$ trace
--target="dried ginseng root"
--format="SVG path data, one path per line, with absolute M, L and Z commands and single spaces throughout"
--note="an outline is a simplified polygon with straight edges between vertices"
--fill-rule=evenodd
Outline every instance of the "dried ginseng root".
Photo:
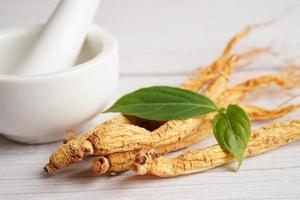
M 93 173 L 99 175 L 108 173 L 113 175 L 130 169 L 130 167 L 139 151 L 137 149 L 132 151 L 127 151 L 112 153 L 105 156 L 100 156 L 95 159 L 91 162 L 91 169 Z M 200 125 L 191 132 L 191 134 L 183 138 L 181 138 L 175 143 L 159 146 L 153 146 L 160 155 L 162 155 L 183 149 L 198 143 L 202 141 L 212 134 L 212 130 L 211 123 L 211 119 L 207 118 L 203 120 L 201 125 Z M 300 108 L 300 105 L 292 105 L 289 106 L 272 110 L 261 108 L 254 106 L 246 106 L 242 107 L 246 110 L 252 121 L 261 120 L 267 120 L 279 118 L 299 108 Z
M 247 112 L 247 113 L 251 120 L 256 121 L 269 120 L 279 118 L 294 111 L 298 109 L 300 109 L 300 104 L 295 104 L 297 105 L 292 105 L 284 107 L 281 107 L 273 110 L 262 108 L 255 106 L 250 105 L 244 106 L 241 107 Z
M 62 146 L 55 152 L 51 155 L 49 162 L 44 169 L 50 173 L 68 166 L 73 163 L 82 160 L 85 156 L 94 155 L 105 155 L 117 152 L 123 152 L 130 151 L 141 148 L 148 148 L 154 146 L 154 143 L 160 146 L 167 145 L 175 143 L 198 126 L 198 122 L 192 119 L 171 121 L 157 127 L 158 123 L 134 118 L 130 119 L 121 115 L 121 116 L 107 122 L 95 128 L 79 138 L 74 138 Z M 222 86 L 209 91 L 210 93 L 219 96 L 216 94 L 221 94 L 226 88 L 228 81 L 226 76 L 230 75 L 233 64 L 237 61 L 236 57 L 229 55 L 235 43 L 249 32 L 252 28 L 246 28 L 246 29 L 233 38 L 225 50 L 223 55 L 214 63 L 208 67 L 195 78 L 189 81 L 181 87 L 195 91 L 196 91 L 204 87 L 212 81 L 216 85 Z M 150 132 L 141 127 L 147 127 L 149 130 L 149 125 L 157 128 L 150 128 L 150 130 L 156 129 L 151 133 L 152 137 L 146 136 Z M 123 142 L 116 139 L 120 138 Z M 116 138 L 111 137 L 113 134 Z
M 157 149 L 160 154 L 164 154 L 179 150 L 200 142 L 212 134 L 211 125 L 211 115 L 201 117 L 189 119 L 188 128 L 180 126 L 176 129 L 171 131 L 178 131 L 177 136 L 177 141 L 172 143 L 168 142 L 164 144 L 153 142 L 153 147 Z M 289 78 L 275 75 L 268 76 L 263 76 L 245 81 L 230 89 L 224 91 L 224 95 L 216 95 L 220 96 L 214 100 L 221 106 L 225 106 L 232 102 L 239 103 L 247 97 L 252 92 L 267 85 L 276 85 L 283 89 L 296 87 L 298 85 L 293 82 L 291 83 Z M 101 156 L 92 161 L 91 168 L 94 173 L 100 175 L 106 173 L 118 173 L 129 169 L 130 165 L 135 157 L 136 151 L 123 151 L 109 154 L 105 156 Z M 267 109 L 249 105 L 243 107 L 253 121 L 269 120 L 281 117 L 300 108 L 300 105 L 292 105 L 285 107 L 274 109 Z M 221 91 L 217 89 L 210 89 L 224 83 L 224 79 L 220 78 L 207 90 L 216 91 Z M 185 132 L 185 134 L 180 134 L 180 132 Z M 206 91 L 209 97 L 210 93 Z M 105 167 L 103 167 L 103 163 L 105 163 Z M 222 82 L 218 82 L 219 79 Z
M 182 84 L 182 88 L 193 91 L 198 91 L 202 89 L 210 82 L 216 80 L 222 73 L 220 75 L 220 69 L 222 69 L 225 64 L 232 55 L 233 48 L 234 48 L 239 41 L 248 35 L 253 28 L 250 26 L 244 29 L 234 36 L 229 42 L 226 46 L 221 56 L 214 62 L 210 65 L 206 67 L 198 74 L 194 77 Z M 249 55 L 251 54 L 250 58 L 253 58 L 249 60 L 252 60 L 262 54 L 267 53 L 267 51 L 263 51 L 252 53 L 247 53 L 242 55 Z M 250 56 L 240 56 L 240 59 L 246 58 L 247 60 Z
M 234 160 L 233 156 L 218 145 L 214 145 L 197 151 L 188 152 L 176 158 L 169 158 L 159 157 L 158 153 L 155 150 L 143 151 L 137 154 L 135 161 L 131 168 L 139 174 L 148 174 L 160 177 L 172 177 L 184 175 L 201 172 L 220 166 L 224 165 Z M 274 125 L 261 128 L 253 132 L 244 156 L 247 157 L 253 156 L 267 152 L 286 144 L 300 139 L 300 120 L 296 121 L 293 121 L 281 123 Z
M 190 119 L 190 121 L 197 121 L 194 123 L 189 123 L 191 128 L 188 132 L 188 135 L 182 136 L 177 138 L 177 142 L 160 145 L 160 143 L 154 143 L 153 146 L 160 154 L 164 154 L 179 150 L 200 142 L 212 134 L 211 123 L 211 117 L 207 116 L 203 116 L 196 119 Z M 270 75 L 272 76 L 264 76 L 248 80 L 224 92 L 227 99 L 224 100 L 224 95 L 221 95 L 219 101 L 217 98 L 216 102 L 220 102 L 224 106 L 231 102 L 239 103 L 241 101 L 250 93 L 264 86 L 272 83 L 284 89 L 286 85 L 291 86 L 289 79 Z M 94 173 L 99 175 L 107 173 L 113 173 L 113 174 L 128 170 L 135 156 L 137 151 L 125 151 L 113 153 L 105 156 L 101 156 L 92 161 L 91 168 Z M 274 109 L 267 109 L 249 105 L 243 107 L 250 117 L 252 121 L 257 121 L 275 119 L 283 116 L 300 108 L 300 105 L 292 105 L 285 107 Z M 185 131 L 184 127 L 181 127 L 181 129 L 177 129 L 178 132 Z M 181 136 L 179 132 L 177 136 Z
M 129 151 L 142 148 L 161 147 L 165 146 L 169 149 L 169 144 L 175 144 L 188 135 L 192 134 L 199 129 L 202 124 L 200 119 L 177 120 L 168 122 L 151 133 L 147 130 L 138 126 L 127 124 L 128 119 L 125 118 L 123 124 L 117 123 L 107 122 L 105 126 L 101 126 L 96 129 L 92 130 L 92 133 L 85 135 L 84 138 L 74 139 L 67 143 L 66 145 L 53 155 L 54 157 L 50 158 L 50 163 L 45 168 L 50 172 L 56 169 L 62 168 L 72 163 L 82 159 L 84 155 L 105 155 L 113 153 Z M 243 94 L 251 90 L 246 88 L 248 87 L 257 88 L 261 84 L 246 84 L 247 87 L 239 87 L 243 90 L 232 90 L 234 94 L 239 91 Z M 236 95 L 240 101 L 246 95 Z M 257 83 L 267 83 L 264 81 L 250 81 L 250 83 L 254 82 Z M 283 83 L 285 79 L 281 79 L 281 81 L 275 81 L 275 83 Z M 69 159 L 65 159 L 65 155 L 69 155 Z M 263 80 L 267 78 L 263 77 Z M 272 79 L 266 79 L 269 80 L 274 80 Z M 136 119 L 140 124 L 141 123 Z

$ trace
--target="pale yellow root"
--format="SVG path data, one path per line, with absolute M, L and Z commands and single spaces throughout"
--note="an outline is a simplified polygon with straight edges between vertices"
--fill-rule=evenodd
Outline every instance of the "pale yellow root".
M 267 47 L 263 48 L 255 48 L 250 51 L 240 54 L 240 59 L 243 60 L 243 63 L 240 63 L 235 67 L 240 69 L 243 68 L 244 68 L 250 65 L 254 62 L 255 58 L 262 55 L 269 55 L 273 57 L 277 57 L 278 55 L 278 53 L 274 52 L 270 47 Z
M 175 141 L 172 143 L 166 141 L 164 145 L 160 142 L 154 143 L 159 153 L 164 154 L 179 150 L 187 147 L 197 143 L 203 140 L 211 135 L 211 124 L 210 122 L 211 118 L 207 117 L 203 117 L 196 119 L 188 119 L 191 121 L 188 123 L 182 123 L 190 125 L 188 132 L 184 127 L 179 125 L 173 127 L 182 127 L 176 131 L 180 132 L 175 134 Z M 286 85 L 290 85 L 288 81 L 282 77 L 274 76 L 263 76 L 258 78 L 249 80 L 229 90 L 229 92 L 225 91 L 226 95 L 226 101 L 223 100 L 222 94 L 220 100 L 223 104 L 231 102 L 235 102 L 237 103 L 245 98 L 249 92 L 252 92 L 257 89 L 267 84 L 274 83 L 280 87 L 284 89 Z M 136 153 L 136 151 L 125 151 L 123 152 L 118 152 L 107 155 L 106 158 L 102 155 L 101 159 L 107 159 L 107 163 L 109 163 L 110 168 L 106 168 L 104 171 L 101 167 L 101 162 L 97 162 L 97 158 L 92 164 L 92 169 L 95 174 L 114 173 L 118 173 L 129 169 L 130 164 L 131 164 Z M 266 120 L 278 118 L 283 116 L 299 108 L 299 105 L 292 105 L 285 107 L 272 110 L 261 108 L 254 106 L 244 106 L 244 108 L 248 113 L 252 120 Z M 188 133 L 188 135 L 183 135 L 179 133 L 182 132 Z M 98 166 L 95 170 L 95 166 L 94 168 L 93 165 Z M 167 132 L 165 131 L 158 131 L 161 132 Z M 170 129 L 173 131 L 175 129 Z M 161 139 L 157 140 L 161 141 Z
M 92 171 L 96 174 L 101 175 L 101 174 L 110 173 L 114 174 L 122 172 L 128 170 L 133 162 L 138 150 L 134 150 L 132 151 L 127 151 L 112 153 L 105 156 L 100 156 L 91 162 L 91 167 Z M 162 155 L 172 152 L 180 150 L 198 143 L 202 141 L 211 135 L 212 131 L 211 122 L 211 118 L 205 118 L 206 121 L 203 121 L 201 125 L 194 129 L 191 134 L 183 138 L 178 138 L 177 142 L 170 144 L 158 146 L 154 145 L 153 148 L 155 148 L 158 153 Z M 244 106 L 244 108 L 250 117 L 252 121 L 268 120 L 272 119 L 279 118 L 295 110 L 300 107 L 300 105 L 294 105 L 272 110 L 270 110 L 253 106 Z M 105 166 L 102 166 L 105 159 Z M 151 148 L 150 146 L 146 148 Z
M 290 81 L 290 77 L 287 77 L 279 75 L 265 75 L 252 79 L 251 79 L 225 91 L 219 98 L 219 104 L 223 105 L 225 103 L 223 102 L 237 103 L 245 99 L 252 92 L 258 89 L 268 85 L 275 85 L 284 90 L 297 87 L 298 85 L 297 83 L 293 82 Z
M 137 154 L 140 150 L 129 151 L 125 151 L 116 153 L 114 153 L 104 156 L 100 156 L 91 161 L 91 171 L 96 175 L 108 174 L 113 175 L 126 171 L 130 169 L 130 166 L 133 162 Z
M 279 118 L 290 113 L 295 111 L 298 109 L 300 109 L 300 104 L 295 104 L 297 105 L 290 105 L 285 107 L 281 107 L 273 110 L 274 109 L 267 109 L 255 106 L 248 105 L 242 106 L 243 108 L 247 113 L 251 119 L 251 120 L 256 121 L 269 120 Z
M 135 152 L 129 152 L 140 148 L 151 148 L 151 146 L 158 149 L 159 153 L 164 154 L 179 150 L 200 142 L 206 138 L 212 133 L 210 120 L 212 119 L 213 115 L 208 115 L 197 118 L 192 118 L 185 120 L 180 120 L 170 121 L 152 132 L 147 133 L 144 131 L 145 136 L 138 136 L 139 138 L 144 140 L 131 145 L 130 139 L 126 140 L 126 144 L 123 142 L 117 146 L 109 146 L 106 151 L 95 153 L 95 155 L 102 155 L 100 160 L 104 159 L 104 155 L 110 154 L 107 158 L 110 164 L 111 168 L 106 171 L 102 170 L 95 171 L 94 169 L 103 169 L 99 167 L 93 167 L 93 165 L 101 166 L 101 162 L 93 161 L 91 167 L 95 174 L 101 174 L 109 172 L 119 172 L 128 169 L 133 157 L 134 157 Z M 284 89 L 288 86 L 292 87 L 289 81 L 279 76 L 264 76 L 249 80 L 234 87 L 226 91 L 226 87 L 227 79 L 222 76 L 217 79 L 207 90 L 206 92 L 208 96 L 212 95 L 217 103 L 219 102 L 220 106 L 225 106 L 231 102 L 238 103 L 246 98 L 249 93 L 254 91 L 265 85 L 271 84 L 275 84 Z M 299 105 L 292 105 L 287 107 L 271 110 L 261 108 L 253 106 L 244 106 L 252 120 L 265 120 L 278 118 L 287 114 L 299 108 Z M 94 138 L 98 138 L 98 143 L 92 141 L 93 144 L 97 144 L 99 149 L 105 145 L 106 141 L 98 136 Z M 127 137 L 137 142 L 139 140 L 133 136 Z M 217 88 L 213 88 L 221 84 L 224 87 Z M 217 91 L 217 95 L 213 96 L 213 91 Z M 226 95 L 220 95 L 223 90 Z M 227 74 L 230 74 L 230 70 L 226 70 Z M 105 135 L 110 133 L 105 131 Z M 113 138 L 109 137 L 109 141 Z M 126 159 L 130 157 L 130 161 Z M 143 133 L 142 131 L 138 133 Z M 113 141 L 118 141 L 117 139 Z
M 110 125 L 121 124 L 142 124 L 143 120 L 133 117 L 131 117 L 120 115 L 102 124 L 89 131 L 80 137 L 76 138 L 68 139 L 68 141 L 64 141 L 64 144 L 59 148 L 51 155 L 49 159 L 49 163 L 45 165 L 44 169 L 49 173 L 53 173 L 55 171 L 59 169 L 62 169 L 70 165 L 75 162 L 82 160 L 85 156 L 92 155 L 94 154 L 94 149 L 92 145 L 87 139 L 93 132 L 94 129 L 97 130 L 102 128 L 100 127 L 112 126 Z
M 184 175 L 201 172 L 232 162 L 234 159 L 231 154 L 224 150 L 218 145 L 214 145 L 209 147 L 195 151 L 185 153 L 178 157 L 169 159 L 162 157 L 157 157 L 157 153 L 153 153 L 153 150 L 145 153 L 144 151 L 138 154 L 136 159 L 131 168 L 139 174 L 149 174 L 160 177 L 171 177 Z M 291 121 L 265 127 L 257 130 L 252 133 L 251 139 L 245 152 L 245 157 L 253 156 L 264 153 L 296 140 L 300 140 L 300 120 L 296 121 Z
M 93 131 L 86 139 L 83 146 L 92 146 L 93 149 L 84 150 L 85 154 L 83 152 L 82 148 L 76 151 L 72 148 L 68 147 L 68 149 L 73 149 L 71 158 L 75 157 L 76 159 L 69 160 L 69 163 L 82 159 L 84 155 L 101 155 L 102 156 L 115 153 L 125 152 L 142 148 L 149 148 L 154 147 L 161 148 L 166 147 L 166 153 L 172 149 L 185 148 L 183 144 L 187 145 L 190 143 L 180 143 L 181 140 L 186 137 L 194 134 L 205 124 L 207 124 L 207 119 L 210 115 L 202 117 L 183 120 L 170 121 L 151 132 L 141 127 L 129 124 L 111 124 L 108 126 L 102 126 L 95 129 Z M 225 92 L 227 79 L 221 76 L 208 89 L 207 95 L 210 96 L 211 91 L 216 91 L 217 96 L 214 96 L 221 106 L 224 106 L 231 102 L 238 103 L 246 97 L 248 93 L 266 84 L 274 83 L 283 88 L 292 87 L 291 83 L 288 80 L 278 76 L 264 76 L 254 79 L 249 80 Z M 260 116 L 260 120 L 279 117 L 292 111 L 300 106 L 290 106 L 290 107 L 273 112 L 256 108 L 256 112 L 248 112 L 253 116 L 254 114 L 257 120 Z M 209 133 L 200 131 L 206 134 L 195 136 L 199 140 L 192 140 L 196 142 L 207 137 Z M 223 85 L 223 87 L 210 90 L 210 88 L 214 88 L 215 85 L 219 85 Z M 75 140 L 68 144 L 77 147 Z M 225 95 L 219 95 L 224 90 Z M 248 107 L 248 109 L 253 109 L 256 107 Z M 226 71 L 230 74 L 230 70 Z
M 45 170 L 51 173 L 55 171 L 66 167 L 75 162 L 82 160 L 85 156 L 94 155 L 105 155 L 117 152 L 129 151 L 141 148 L 146 148 L 156 143 L 160 146 L 171 144 L 191 133 L 200 123 L 194 119 L 171 121 L 164 124 L 128 117 L 120 116 L 97 127 L 78 138 L 74 138 L 62 146 L 50 156 L 49 163 L 45 166 Z M 223 54 L 217 61 L 208 67 L 195 78 L 186 82 L 182 87 L 193 91 L 197 91 L 204 87 L 208 87 L 207 91 L 205 94 L 215 99 L 227 89 L 227 85 L 234 63 L 241 59 L 237 56 L 231 56 L 231 52 L 234 45 L 252 29 L 248 27 L 230 41 Z M 150 132 L 141 127 L 145 127 L 149 130 L 155 130 L 151 133 L 152 137 L 143 137 Z M 124 142 L 116 140 L 110 136 L 115 136 Z M 127 142 L 123 137 L 129 138 Z M 144 142 L 145 138 L 149 142 Z M 158 124 L 162 126 L 157 126 Z
M 190 80 L 185 82 L 181 87 L 189 90 L 196 91 L 200 90 L 200 89 L 208 83 L 215 79 L 220 75 L 219 73 L 219 69 L 222 68 L 230 57 L 232 53 L 232 51 L 235 45 L 243 38 L 249 34 L 252 29 L 252 27 L 246 27 L 246 28 L 234 36 L 229 42 L 225 48 L 222 54 L 217 60 L 207 67 L 197 76 Z M 255 57 L 253 54 L 253 58 Z

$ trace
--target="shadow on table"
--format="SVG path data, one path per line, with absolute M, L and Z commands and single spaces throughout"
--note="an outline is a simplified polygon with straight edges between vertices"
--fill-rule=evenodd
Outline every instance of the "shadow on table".
M 0 135 L 0 147 L 2 147 L 4 145 L 19 145 L 17 144 L 21 145 L 19 143 L 15 142 L 12 141 L 8 139 L 2 135 Z

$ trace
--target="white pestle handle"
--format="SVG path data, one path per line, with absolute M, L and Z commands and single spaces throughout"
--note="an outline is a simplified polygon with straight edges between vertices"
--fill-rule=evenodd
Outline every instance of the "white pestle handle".
M 88 30 L 97 10 L 100 0 L 61 0 L 61 1 L 43 29 L 39 37 L 30 50 L 16 67 L 12 73 L 19 75 L 32 75 L 56 72 L 72 66 L 74 65 L 79 54 L 86 37 Z

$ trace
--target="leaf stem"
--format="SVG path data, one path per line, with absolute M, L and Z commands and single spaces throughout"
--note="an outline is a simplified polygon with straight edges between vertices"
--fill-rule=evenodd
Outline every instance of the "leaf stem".
M 226 109 L 223 107 L 219 107 L 221 108 L 217 108 L 217 112 L 220 113 L 225 113 Z

